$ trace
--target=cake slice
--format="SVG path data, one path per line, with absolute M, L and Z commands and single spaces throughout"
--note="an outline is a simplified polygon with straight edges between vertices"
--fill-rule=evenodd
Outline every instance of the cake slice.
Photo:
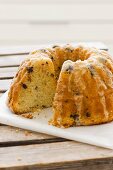
M 20 114 L 37 111 L 37 109 L 43 108 L 44 107 L 48 107 L 52 106 L 52 103 L 55 92 L 56 86 L 56 81 L 54 75 L 54 68 L 53 63 L 50 58 L 49 58 L 44 55 L 41 54 L 37 56 L 39 57 L 31 57 L 22 63 L 16 76 L 13 81 L 13 83 L 11 86 L 11 88 L 8 95 L 9 97 L 9 99 L 8 104 L 12 111 L 18 114 Z

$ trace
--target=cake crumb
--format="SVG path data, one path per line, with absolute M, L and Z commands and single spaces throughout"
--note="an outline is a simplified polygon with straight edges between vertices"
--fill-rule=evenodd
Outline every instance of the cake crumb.
M 16 129 L 16 133 L 20 132 L 19 131 L 19 129 Z
M 29 113 L 26 113 L 21 115 L 26 118 L 33 119 L 33 114 Z
M 33 134 L 29 131 L 25 131 L 25 136 L 26 136 Z

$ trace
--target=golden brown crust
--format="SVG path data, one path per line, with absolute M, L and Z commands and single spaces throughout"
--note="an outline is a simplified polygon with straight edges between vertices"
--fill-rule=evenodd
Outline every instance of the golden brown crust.
M 30 61 L 28 60 L 26 61 L 24 61 L 22 65 L 20 65 L 18 72 L 13 80 L 13 81 L 11 85 L 11 87 L 8 94 L 8 98 L 9 102 L 8 100 L 8 105 L 12 111 L 16 113 L 17 114 L 21 113 L 19 112 L 21 111 L 17 110 L 16 104 L 18 103 L 19 91 L 20 91 L 22 87 L 22 83 L 26 80 L 24 79 L 27 79 L 28 75 L 26 71 L 27 71 L 26 69 L 27 67 L 25 66 L 30 66 Z

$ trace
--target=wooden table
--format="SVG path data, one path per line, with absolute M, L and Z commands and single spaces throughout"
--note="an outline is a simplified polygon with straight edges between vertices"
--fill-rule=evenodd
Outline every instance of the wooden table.
M 32 169 L 36 169 L 50 170 L 56 169 L 66 170 L 64 169 L 72 170 L 70 169 L 77 170 L 91 170 L 89 169 L 95 170 L 99 169 L 108 170 L 113 170 L 113 150 L 107 149 L 102 148 L 85 144 L 64 139 L 43 134 L 31 132 L 24 130 L 4 125 L 0 125 L 0 169 L 19 170 Z M 0 92 L 0 96 L 8 89 L 11 81 L 20 63 L 26 56 L 28 52 L 27 50 L 23 52 L 22 50 L 19 52 L 20 49 L 16 50 L 13 49 L 6 52 L 6 49 L 0 51 L 0 87 L 1 91 Z

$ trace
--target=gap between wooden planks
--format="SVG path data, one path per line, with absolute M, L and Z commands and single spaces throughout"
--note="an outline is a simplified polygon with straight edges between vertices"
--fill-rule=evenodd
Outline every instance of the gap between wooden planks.
M 0 80 L 11 79 L 13 78 L 16 73 L 18 69 L 18 67 L 9 67 L 5 68 L 0 68 Z
M 17 146 L 23 145 L 38 144 L 47 143 L 58 142 L 69 141 L 69 140 L 58 137 L 56 137 L 40 133 L 33 132 L 25 130 L 22 129 L 9 126 L 1 125 L 0 128 L 0 147 Z

